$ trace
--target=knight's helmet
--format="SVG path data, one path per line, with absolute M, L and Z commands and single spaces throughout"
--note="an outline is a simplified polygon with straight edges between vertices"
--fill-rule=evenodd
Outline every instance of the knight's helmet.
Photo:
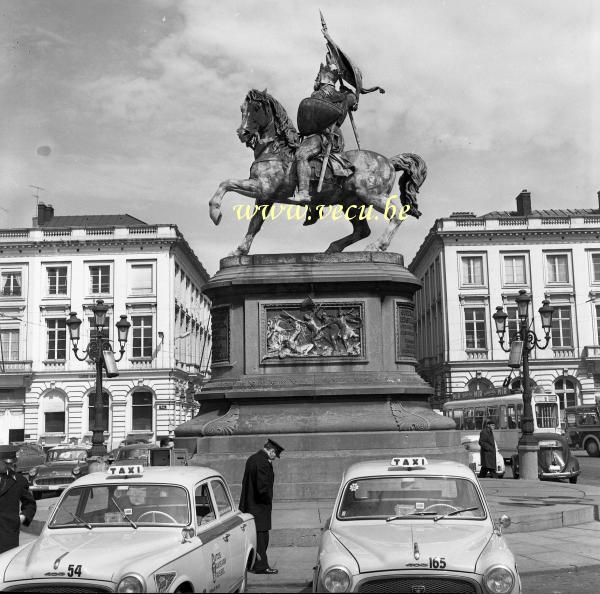
M 317 83 L 322 84 L 327 84 L 334 85 L 340 78 L 338 69 L 332 62 L 328 53 L 326 57 L 326 64 L 321 63 L 319 71 L 316 80 Z

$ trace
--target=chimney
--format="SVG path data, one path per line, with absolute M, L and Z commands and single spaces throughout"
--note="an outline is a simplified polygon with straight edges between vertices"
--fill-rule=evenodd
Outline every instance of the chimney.
M 39 227 L 43 226 L 49 222 L 53 218 L 54 214 L 54 210 L 52 205 L 47 205 L 43 202 L 39 202 L 37 206 L 37 217 L 33 217 L 32 221 L 33 227 Z
M 518 216 L 527 216 L 531 214 L 531 193 L 524 188 L 516 198 L 517 206 L 517 212 Z

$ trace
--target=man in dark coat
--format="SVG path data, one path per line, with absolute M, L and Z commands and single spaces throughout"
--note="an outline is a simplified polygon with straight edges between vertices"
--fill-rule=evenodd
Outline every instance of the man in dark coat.
M 34 498 L 29 489 L 28 480 L 15 470 L 17 461 L 16 457 L 17 449 L 13 446 L 0 446 L 0 554 L 19 546 L 19 535 L 21 523 L 26 526 L 30 524 L 36 512 L 37 506 Z
M 254 569 L 254 573 L 267 574 L 276 574 L 279 570 L 269 567 L 267 555 L 267 549 L 269 541 L 269 531 L 271 527 L 271 518 L 273 494 L 274 476 L 272 461 L 279 457 L 284 448 L 269 438 L 261 450 L 249 457 L 245 466 L 239 508 L 243 513 L 249 513 L 254 516 L 257 534 L 257 557 Z
M 488 421 L 480 433 L 479 442 L 480 447 L 481 465 L 479 476 L 479 478 L 485 478 L 490 473 L 492 478 L 496 478 L 496 446 L 493 434 L 493 429 L 495 429 L 495 423 L 492 421 Z

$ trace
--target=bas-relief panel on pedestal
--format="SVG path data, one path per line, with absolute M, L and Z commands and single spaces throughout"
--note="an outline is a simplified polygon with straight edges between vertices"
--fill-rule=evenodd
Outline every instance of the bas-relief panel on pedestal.
M 261 362 L 273 362 L 285 359 L 305 360 L 312 362 L 323 359 L 340 361 L 362 359 L 365 355 L 363 332 L 364 324 L 364 304 L 360 302 L 325 302 L 317 303 L 309 298 L 300 303 L 259 304 L 261 330 L 260 334 Z
M 395 325 L 396 347 L 396 360 L 399 361 L 408 358 L 416 358 L 416 333 L 414 313 L 414 308 L 413 304 L 397 301 L 395 304 Z

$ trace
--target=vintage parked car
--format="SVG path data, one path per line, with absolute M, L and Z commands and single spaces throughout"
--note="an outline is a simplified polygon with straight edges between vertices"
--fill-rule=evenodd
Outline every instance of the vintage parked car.
M 255 561 L 256 535 L 254 517 L 237 509 L 225 480 L 219 472 L 203 467 L 147 467 L 135 466 L 110 466 L 106 473 L 91 473 L 66 488 L 37 540 L 0 555 L 0 590 L 70 592 L 244 592 L 247 581 L 247 572 Z
M 16 457 L 17 455 L 17 461 L 16 470 L 27 477 L 30 470 L 34 467 L 44 463 L 46 459 L 46 453 L 43 447 L 37 443 L 29 442 L 14 442 L 11 444 L 18 447 Z
M 539 447 L 538 458 L 538 477 L 543 480 L 553 480 L 568 479 L 570 483 L 576 483 L 581 472 L 578 459 L 574 457 L 568 444 L 568 438 L 564 436 L 553 433 L 535 433 L 531 436 L 538 442 Z M 518 454 L 514 454 L 511 460 L 513 478 L 520 478 L 519 459 Z
M 82 446 L 66 445 L 51 448 L 48 452 L 46 462 L 32 468 L 29 472 L 30 489 L 36 499 L 41 498 L 43 492 L 60 492 L 78 478 L 88 473 L 88 448 Z
M 461 443 L 468 453 L 468 466 L 473 470 L 475 474 L 479 474 L 481 467 L 481 449 L 478 442 L 479 438 L 479 435 L 465 435 L 461 437 Z M 496 443 L 496 474 L 497 478 L 503 478 L 506 470 L 504 460 Z
M 517 594 L 521 592 L 521 584 L 514 557 L 502 535 L 502 527 L 510 526 L 510 519 L 504 515 L 495 523 L 492 519 L 479 481 L 467 466 L 453 461 L 431 461 L 419 456 L 381 461 L 372 461 L 354 464 L 345 471 L 331 516 L 322 530 L 313 582 L 313 592 L 464 592 L 494 594 Z
M 122 446 L 107 455 L 107 462 L 114 465 L 141 464 L 144 466 L 172 465 L 173 466 L 180 465 L 187 466 L 189 457 L 188 450 L 169 447 L 159 447 L 152 444 L 139 444 Z

